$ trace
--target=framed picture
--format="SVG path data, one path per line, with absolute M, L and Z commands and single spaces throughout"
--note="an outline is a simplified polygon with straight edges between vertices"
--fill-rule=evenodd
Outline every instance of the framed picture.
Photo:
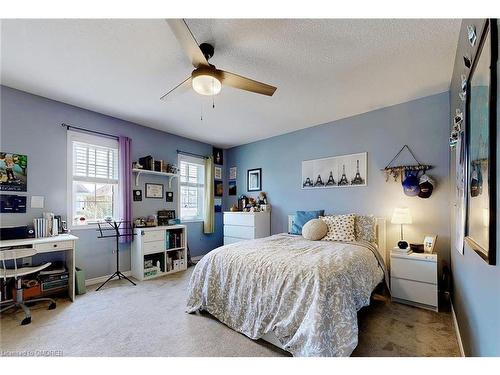
M 133 201 L 142 201 L 142 190 L 133 190 Z
M 230 180 L 228 184 L 229 186 L 229 194 L 230 196 L 234 196 L 237 195 L 237 185 L 235 180 L 231 181 Z
M 231 167 L 229 170 L 229 180 L 236 180 L 237 176 L 237 167 Z
M 145 197 L 148 198 L 162 199 L 163 197 L 163 191 L 164 187 L 163 184 L 147 183 L 145 185 Z
M 222 168 L 218 166 L 215 166 L 214 171 L 214 178 L 220 180 L 222 179 Z
M 214 146 L 213 151 L 213 156 L 214 164 L 221 165 L 223 165 L 223 150 L 219 148 L 215 148 Z
M 27 156 L 19 154 L 0 152 L 0 191 L 27 192 Z
M 170 191 L 167 191 L 165 195 L 166 195 L 166 202 L 173 202 L 173 199 L 174 193 Z
M 215 212 L 222 212 L 222 199 L 220 198 L 215 198 L 214 201 L 214 208 Z
M 223 195 L 223 182 L 221 181 L 214 181 L 214 195 L 218 197 L 222 197 Z
M 498 57 L 498 42 L 497 21 L 486 20 L 476 54 L 468 77 L 466 103 L 466 153 L 465 173 L 466 179 L 466 210 L 465 243 L 490 265 L 496 264 L 496 222 L 497 140 L 497 116 L 496 112 L 497 104 L 497 76 L 496 69 Z
M 437 239 L 437 235 L 426 235 L 424 238 L 424 252 L 427 253 L 432 253 L 434 252 L 435 244 Z
M 261 191 L 262 189 L 262 170 L 261 168 L 257 168 L 255 169 L 251 169 L 247 171 L 247 191 Z
M 344 187 L 367 186 L 367 152 L 330 157 L 304 161 L 302 163 L 302 189 L 314 189 Z

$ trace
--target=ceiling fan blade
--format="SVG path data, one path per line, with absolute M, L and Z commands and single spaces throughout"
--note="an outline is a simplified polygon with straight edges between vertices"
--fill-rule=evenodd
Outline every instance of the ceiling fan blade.
M 174 92 L 175 90 L 175 95 L 182 94 L 183 93 L 190 90 L 192 87 L 192 79 L 190 75 L 189 77 L 179 84 L 172 89 L 161 97 L 160 100 L 167 100 L 167 97 L 170 98 L 174 96 Z
M 260 82 L 229 72 L 218 70 L 219 76 L 220 74 L 222 84 L 236 88 L 252 92 L 269 96 L 273 95 L 277 88 L 273 86 Z
M 208 62 L 201 50 L 198 43 L 191 32 L 184 19 L 169 19 L 166 20 L 175 36 L 183 49 L 191 60 L 192 65 L 196 68 L 200 66 L 209 66 Z

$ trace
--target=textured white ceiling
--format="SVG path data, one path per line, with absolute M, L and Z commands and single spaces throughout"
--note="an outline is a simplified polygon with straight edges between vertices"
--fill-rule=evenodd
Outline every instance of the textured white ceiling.
M 220 68 L 277 86 L 277 90 L 272 98 L 226 87 L 215 98 L 215 110 L 211 105 L 211 99 L 189 92 L 170 101 L 159 101 L 160 96 L 189 76 L 193 69 L 164 20 L 3 20 L 1 28 L 1 81 L 4 85 L 162 130 L 224 147 L 234 146 L 312 126 L 448 90 L 461 20 L 233 20 L 198 20 L 186 20 L 198 42 L 212 42 L 215 47 L 215 56 L 209 61 Z M 199 120 L 203 106 L 203 121 Z

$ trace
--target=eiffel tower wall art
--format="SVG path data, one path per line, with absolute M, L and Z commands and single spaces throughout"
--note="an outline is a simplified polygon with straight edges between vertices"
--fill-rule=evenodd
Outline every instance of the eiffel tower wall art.
M 346 155 L 334 156 L 318 159 L 302 161 L 302 178 L 301 185 L 302 189 L 312 189 L 339 188 L 367 186 L 367 152 Z

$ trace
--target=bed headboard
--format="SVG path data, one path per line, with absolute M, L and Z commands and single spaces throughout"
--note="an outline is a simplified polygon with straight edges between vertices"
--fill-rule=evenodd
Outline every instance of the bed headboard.
M 386 244 L 386 218 L 376 217 L 376 231 L 377 245 L 379 252 L 383 259 L 386 264 L 388 264 L 388 258 L 387 253 L 388 255 Z M 295 215 L 288 215 L 288 233 L 290 233 Z

